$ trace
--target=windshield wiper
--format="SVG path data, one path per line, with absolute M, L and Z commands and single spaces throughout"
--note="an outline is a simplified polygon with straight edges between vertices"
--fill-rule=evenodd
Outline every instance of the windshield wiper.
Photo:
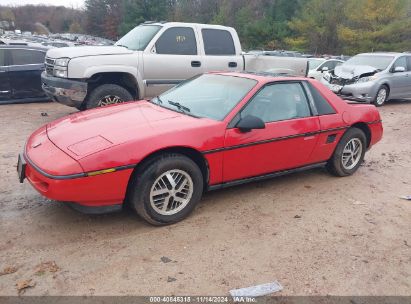
M 150 101 L 157 104 L 163 104 L 163 102 L 160 97 L 161 96 L 157 96 L 152 99 Z
M 175 102 L 168 100 L 168 103 L 176 107 L 181 111 L 187 113 L 191 113 L 190 108 L 187 107 L 180 104 L 181 103 Z
M 116 46 L 123 47 L 129 49 L 127 46 L 119 44 L 116 44 Z

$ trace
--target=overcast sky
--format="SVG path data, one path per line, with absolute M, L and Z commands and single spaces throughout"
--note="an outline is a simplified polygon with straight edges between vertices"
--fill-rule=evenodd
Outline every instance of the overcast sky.
M 72 7 L 76 8 L 81 7 L 84 5 L 84 0 L 0 0 L 0 4 L 3 5 L 17 5 L 34 4 L 55 5 L 62 5 L 68 7 Z

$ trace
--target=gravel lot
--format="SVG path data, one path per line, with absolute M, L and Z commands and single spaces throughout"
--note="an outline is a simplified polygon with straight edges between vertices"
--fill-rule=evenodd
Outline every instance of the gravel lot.
M 26 295 L 228 295 L 229 290 L 278 280 L 284 286 L 283 295 L 411 295 L 411 201 L 402 200 L 398 196 L 411 194 L 411 101 L 390 102 L 381 109 L 385 130 L 384 139 L 367 154 L 365 163 L 353 177 L 335 178 L 320 169 L 206 194 L 201 204 L 187 220 L 172 226 L 157 228 L 148 225 L 129 211 L 103 216 L 90 216 L 81 214 L 60 203 L 47 200 L 34 191 L 28 183 L 18 184 L 16 170 L 17 153 L 21 151 L 28 135 L 42 125 L 75 110 L 53 103 L 0 106 L 0 270 L 14 273 L 0 275 L 0 295 L 18 295 L 16 283 L 36 285 L 21 291 Z

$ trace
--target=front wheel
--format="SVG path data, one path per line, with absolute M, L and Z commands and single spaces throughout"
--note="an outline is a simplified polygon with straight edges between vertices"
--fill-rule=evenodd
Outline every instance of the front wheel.
M 88 109 L 99 107 L 103 107 L 108 105 L 122 103 L 127 101 L 131 101 L 133 98 L 128 90 L 118 85 L 114 84 L 103 84 L 94 89 L 87 98 L 86 107 Z
M 134 176 L 131 182 L 128 200 L 130 204 L 142 218 L 151 224 L 156 225 L 165 225 L 175 223 L 187 217 L 193 210 L 201 198 L 203 190 L 203 176 L 201 171 L 195 162 L 188 157 L 178 154 L 165 154 L 142 166 Z
M 383 105 L 384 105 L 388 98 L 389 92 L 389 90 L 387 86 L 386 85 L 382 85 L 377 92 L 377 94 L 375 99 L 373 103 L 375 106 L 379 107 Z
M 351 175 L 355 173 L 358 169 L 363 161 L 366 150 L 366 137 L 363 131 L 357 128 L 350 128 L 342 137 L 336 148 L 336 149 L 332 157 L 327 164 L 327 169 L 334 175 L 342 177 Z

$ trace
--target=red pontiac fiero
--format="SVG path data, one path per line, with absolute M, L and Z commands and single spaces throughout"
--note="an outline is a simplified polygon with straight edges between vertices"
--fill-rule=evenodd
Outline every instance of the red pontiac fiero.
M 317 81 L 305 78 L 277 77 L 260 74 L 238 73 L 210 73 L 193 78 L 153 99 L 111 106 L 77 113 L 50 123 L 33 133 L 27 142 L 23 154 L 19 155 L 18 170 L 21 183 L 26 178 L 38 192 L 50 199 L 67 202 L 89 212 L 106 212 L 120 209 L 125 202 L 133 207 L 139 215 L 152 224 L 159 225 L 174 223 L 183 219 L 193 210 L 205 190 L 217 189 L 325 165 L 331 173 L 338 176 L 352 175 L 362 163 L 365 152 L 382 138 L 383 129 L 379 113 L 373 105 L 348 104 Z

